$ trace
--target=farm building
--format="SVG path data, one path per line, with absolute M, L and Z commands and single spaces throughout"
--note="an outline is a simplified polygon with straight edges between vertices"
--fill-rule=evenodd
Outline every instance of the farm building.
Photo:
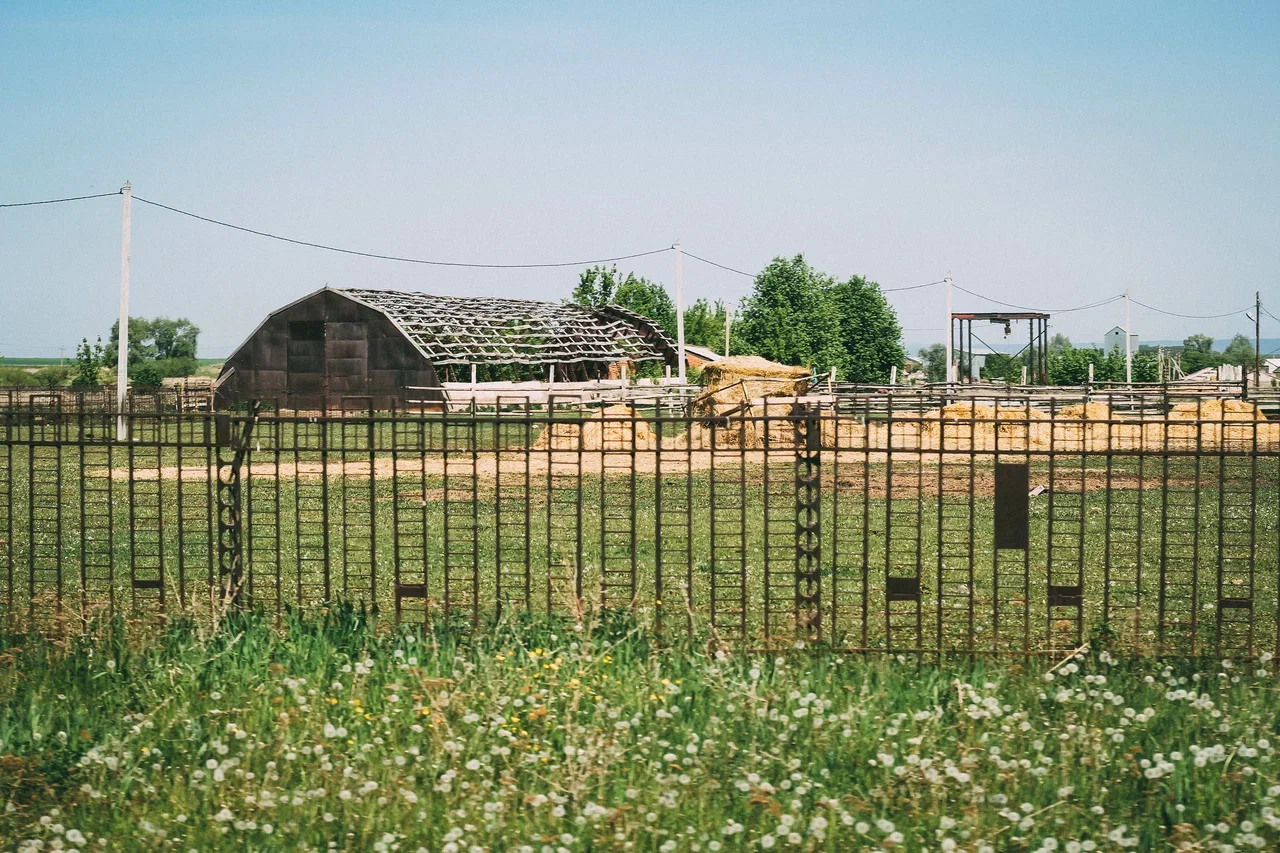
M 254 400 L 272 400 L 285 409 L 337 408 L 344 398 L 363 398 L 359 404 L 389 409 L 392 405 L 444 403 L 444 381 L 588 381 L 608 376 L 610 367 L 623 362 L 659 362 L 676 365 L 676 346 L 648 319 L 614 305 L 594 308 L 574 304 L 508 299 L 440 296 L 383 290 L 323 288 L 270 314 L 227 360 L 216 383 L 216 401 L 219 408 Z

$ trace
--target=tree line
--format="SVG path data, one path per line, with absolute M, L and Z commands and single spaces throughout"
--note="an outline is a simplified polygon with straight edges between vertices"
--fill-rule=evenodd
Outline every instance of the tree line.
M 741 301 L 730 323 L 729 354 L 755 354 L 780 363 L 810 367 L 816 371 L 835 370 L 839 380 L 863 383 L 886 383 L 893 367 L 902 367 L 906 355 L 901 343 L 901 326 L 877 283 L 857 275 L 841 279 L 813 268 L 801 254 L 791 258 L 777 257 L 755 276 L 751 293 Z M 675 306 L 663 285 L 629 273 L 624 276 L 614 267 L 595 266 L 582 273 L 570 301 L 586 305 L 617 304 L 651 319 L 673 339 L 677 338 Z M 698 299 L 685 312 L 685 342 L 723 352 L 725 325 L 729 315 L 726 304 Z

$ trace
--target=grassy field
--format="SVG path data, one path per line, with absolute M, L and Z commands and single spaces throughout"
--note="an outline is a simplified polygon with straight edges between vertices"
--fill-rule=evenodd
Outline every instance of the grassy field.
M 0 638 L 0 837 L 6 850 L 417 850 L 444 851 L 993 850 L 1248 849 L 1268 847 L 1280 840 L 1280 770 L 1275 759 L 1280 696 L 1269 670 L 1223 662 L 1198 669 L 1084 652 L 1051 666 L 958 661 L 929 666 L 894 658 L 709 656 L 694 648 L 657 649 L 633 625 L 526 621 L 480 635 L 372 624 L 350 610 L 275 629 L 253 615 L 235 618 L 204 636 L 185 623 L 148 633 L 116 624 L 70 640 L 11 634 Z

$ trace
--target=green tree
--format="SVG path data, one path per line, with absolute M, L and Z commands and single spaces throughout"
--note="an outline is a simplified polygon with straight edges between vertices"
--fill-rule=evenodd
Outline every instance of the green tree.
M 1073 348 L 1071 341 L 1065 334 L 1059 333 L 1055 333 L 1051 338 L 1048 345 L 1048 349 L 1049 353 L 1060 352 L 1067 349 Z
M 727 306 L 721 301 L 710 303 L 704 299 L 698 299 L 685 312 L 684 322 L 686 343 L 708 347 L 719 353 L 724 347 L 724 328 L 727 316 Z
M 1251 367 L 1255 364 L 1256 350 L 1253 342 L 1243 334 L 1236 334 L 1221 355 L 1224 363 Z
M 162 385 L 164 377 L 154 363 L 144 362 L 130 369 L 129 378 L 133 385 L 140 387 L 154 387 Z
M 841 380 L 862 383 L 880 383 L 888 381 L 892 367 L 902 368 L 906 354 L 901 342 L 902 330 L 895 313 L 888 304 L 876 283 L 856 275 L 829 288 L 828 297 L 835 307 L 839 323 L 839 344 L 843 352 L 839 364 Z
M 946 382 L 946 346 L 940 343 L 936 343 L 918 351 L 918 356 L 922 360 L 927 381 L 933 383 Z
M 1022 368 L 1026 362 L 1022 356 L 999 353 L 994 353 L 985 357 L 980 371 L 982 378 L 992 380 L 1001 380 L 1013 384 L 1020 383 Z
M 74 373 L 72 379 L 72 386 L 95 387 L 101 385 L 99 375 L 100 369 L 105 363 L 105 352 L 100 336 L 95 344 L 90 344 L 86 338 L 82 338 L 82 343 L 78 345 L 74 363 Z
M 653 321 L 673 339 L 677 336 L 675 305 L 662 285 L 629 272 L 624 279 L 615 267 L 594 266 L 582 272 L 571 297 L 572 302 L 592 307 L 599 307 L 612 304 L 617 305 L 639 314 Z
M 744 302 L 740 316 L 735 323 L 739 337 L 750 351 L 777 362 L 825 369 L 831 366 L 844 368 L 845 355 L 841 343 L 841 316 L 830 292 L 836 284 L 833 278 L 816 270 L 806 262 L 801 254 L 791 259 L 777 257 L 756 276 L 753 292 Z M 841 368 L 842 379 L 850 375 Z
M 1134 382 L 1159 382 L 1159 366 L 1157 350 L 1147 350 L 1134 354 L 1132 358 L 1132 373 Z
M 1184 373 L 1191 373 L 1207 367 L 1215 367 L 1223 364 L 1223 354 L 1213 351 L 1214 340 L 1211 336 L 1200 334 L 1194 334 L 1184 339 L 1182 352 L 1180 358 L 1180 366 Z
M 187 318 L 172 319 L 163 317 L 151 318 L 129 317 L 129 365 L 172 359 L 196 359 L 199 329 Z M 119 337 L 119 320 L 112 324 L 106 354 L 106 363 L 110 366 L 115 366 L 117 361 Z

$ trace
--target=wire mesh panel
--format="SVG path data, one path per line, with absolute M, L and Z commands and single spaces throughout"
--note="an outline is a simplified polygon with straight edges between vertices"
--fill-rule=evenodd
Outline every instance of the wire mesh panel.
M 256 450 L 246 455 L 243 493 L 245 504 L 245 563 L 247 591 L 250 602 L 272 615 L 279 625 L 285 605 L 282 520 L 283 514 L 280 462 L 281 454 L 276 441 L 271 441 L 266 450 Z
M 30 615 L 34 616 L 37 605 L 53 602 L 57 613 L 61 615 L 63 602 L 63 537 L 62 474 L 63 447 L 57 444 L 34 444 L 29 447 L 28 481 L 27 485 L 28 505 L 27 527 L 29 539 L 28 554 L 28 599 Z
M 924 491 L 925 473 L 921 450 L 920 422 L 908 416 L 905 420 L 889 421 L 886 461 L 886 497 L 884 507 L 884 616 L 886 649 L 893 651 L 921 649 L 923 645 L 923 574 L 924 558 L 923 537 L 925 530 Z
M 132 606 L 134 614 L 163 613 L 166 604 L 165 571 L 166 562 L 164 529 L 165 515 L 161 445 L 135 444 L 129 445 L 129 548 Z M 141 434 L 152 436 L 156 434 L 156 420 L 148 419 L 140 422 L 148 426 Z
M 555 417 L 554 400 L 549 408 L 546 424 L 539 440 L 546 445 L 546 514 L 547 540 L 546 612 L 551 613 L 577 613 L 583 594 L 584 527 L 583 431 L 580 424 Z
M 494 455 L 496 492 L 494 504 L 495 589 L 495 598 L 500 614 L 506 610 L 525 611 L 531 607 L 532 589 L 532 549 L 531 510 L 533 502 L 529 447 L 532 443 L 532 427 L 528 416 L 516 414 L 496 418 L 494 423 L 495 439 Z
M 479 485 L 477 474 L 478 446 L 478 421 L 474 418 L 456 420 L 446 417 L 443 436 L 443 501 L 444 505 L 443 554 L 443 605 L 447 616 L 465 618 L 474 624 L 479 622 L 479 523 L 478 519 Z
M 745 421 L 735 425 L 725 425 L 719 418 L 709 421 L 710 455 L 710 521 L 709 598 L 711 628 L 714 638 L 723 642 L 743 644 L 746 639 L 747 613 L 747 525 L 746 469 L 743 448 L 746 426 Z
M 15 594 L 15 556 L 14 537 L 15 533 L 13 479 L 15 447 L 6 442 L 0 449 L 0 603 L 6 613 L 13 613 Z M 9 425 L 0 421 L 0 433 L 5 439 L 9 439 Z
M 680 614 L 671 618 L 678 624 L 682 623 L 687 631 L 692 631 L 694 591 L 693 564 L 693 528 L 694 504 L 691 435 L 673 420 L 659 419 L 653 424 L 656 432 L 654 485 L 654 589 L 656 626 L 661 631 L 666 613 Z
M 298 420 L 292 424 L 293 455 L 292 499 L 293 506 L 294 572 L 294 603 L 303 612 L 322 605 L 332 599 L 330 507 L 330 478 L 327 422 Z
M 370 401 L 366 398 L 344 398 L 342 402 L 342 417 L 338 425 L 340 472 L 339 492 L 341 535 L 341 598 L 350 601 L 360 601 L 376 606 L 377 598 L 376 555 L 376 481 L 374 434 L 377 426 Z
M 392 420 L 392 465 L 393 595 L 397 619 L 423 625 L 429 617 L 428 543 L 429 539 L 427 467 L 426 456 L 429 445 L 428 423 L 424 419 L 401 416 Z
M 113 614 L 115 607 L 114 538 L 113 510 L 115 490 L 112 446 L 83 444 L 80 448 L 79 457 L 80 499 L 79 503 L 80 529 L 79 554 L 82 595 L 79 608 L 86 617 L 99 608 Z
M 601 476 L 599 481 L 600 589 L 600 604 L 604 608 L 633 606 L 637 591 L 637 553 L 635 456 L 638 430 L 634 409 L 621 411 L 609 409 L 601 423 L 600 454 Z
M 421 622 L 453 616 L 473 625 L 490 624 L 512 610 L 537 609 L 586 620 L 603 607 L 629 609 L 640 623 L 738 648 L 779 647 L 801 641 L 851 649 L 940 654 L 950 651 L 1057 655 L 1099 638 L 1142 652 L 1251 658 L 1280 641 L 1280 425 L 1242 409 L 1248 420 L 1232 420 L 1157 399 L 1133 406 L 1116 396 L 1105 415 L 1060 411 L 1052 397 L 964 400 L 926 409 L 923 399 L 895 392 L 836 403 L 805 397 L 722 407 L 695 418 L 649 408 L 538 411 L 502 402 L 491 411 L 378 413 L 365 402 L 340 412 L 215 415 L 162 407 L 129 415 L 126 439 L 118 441 L 112 419 L 31 396 L 0 420 L 0 602 L 8 618 L 47 618 L 69 609 L 90 615 L 127 602 L 134 614 L 205 613 L 204 590 L 230 578 L 236 586 L 210 605 L 254 604 L 276 614 L 340 601 L 395 605 L 396 618 Z
M 180 429 L 176 455 L 177 464 L 173 490 L 174 494 L 177 535 L 177 577 L 178 607 L 184 610 L 202 603 L 207 608 L 211 601 L 216 559 L 215 538 L 216 534 L 214 489 L 216 478 L 212 444 L 206 435 Z M 201 439 L 202 443 L 192 446 L 189 442 Z M 188 424 L 194 426 L 200 422 L 192 421 Z

